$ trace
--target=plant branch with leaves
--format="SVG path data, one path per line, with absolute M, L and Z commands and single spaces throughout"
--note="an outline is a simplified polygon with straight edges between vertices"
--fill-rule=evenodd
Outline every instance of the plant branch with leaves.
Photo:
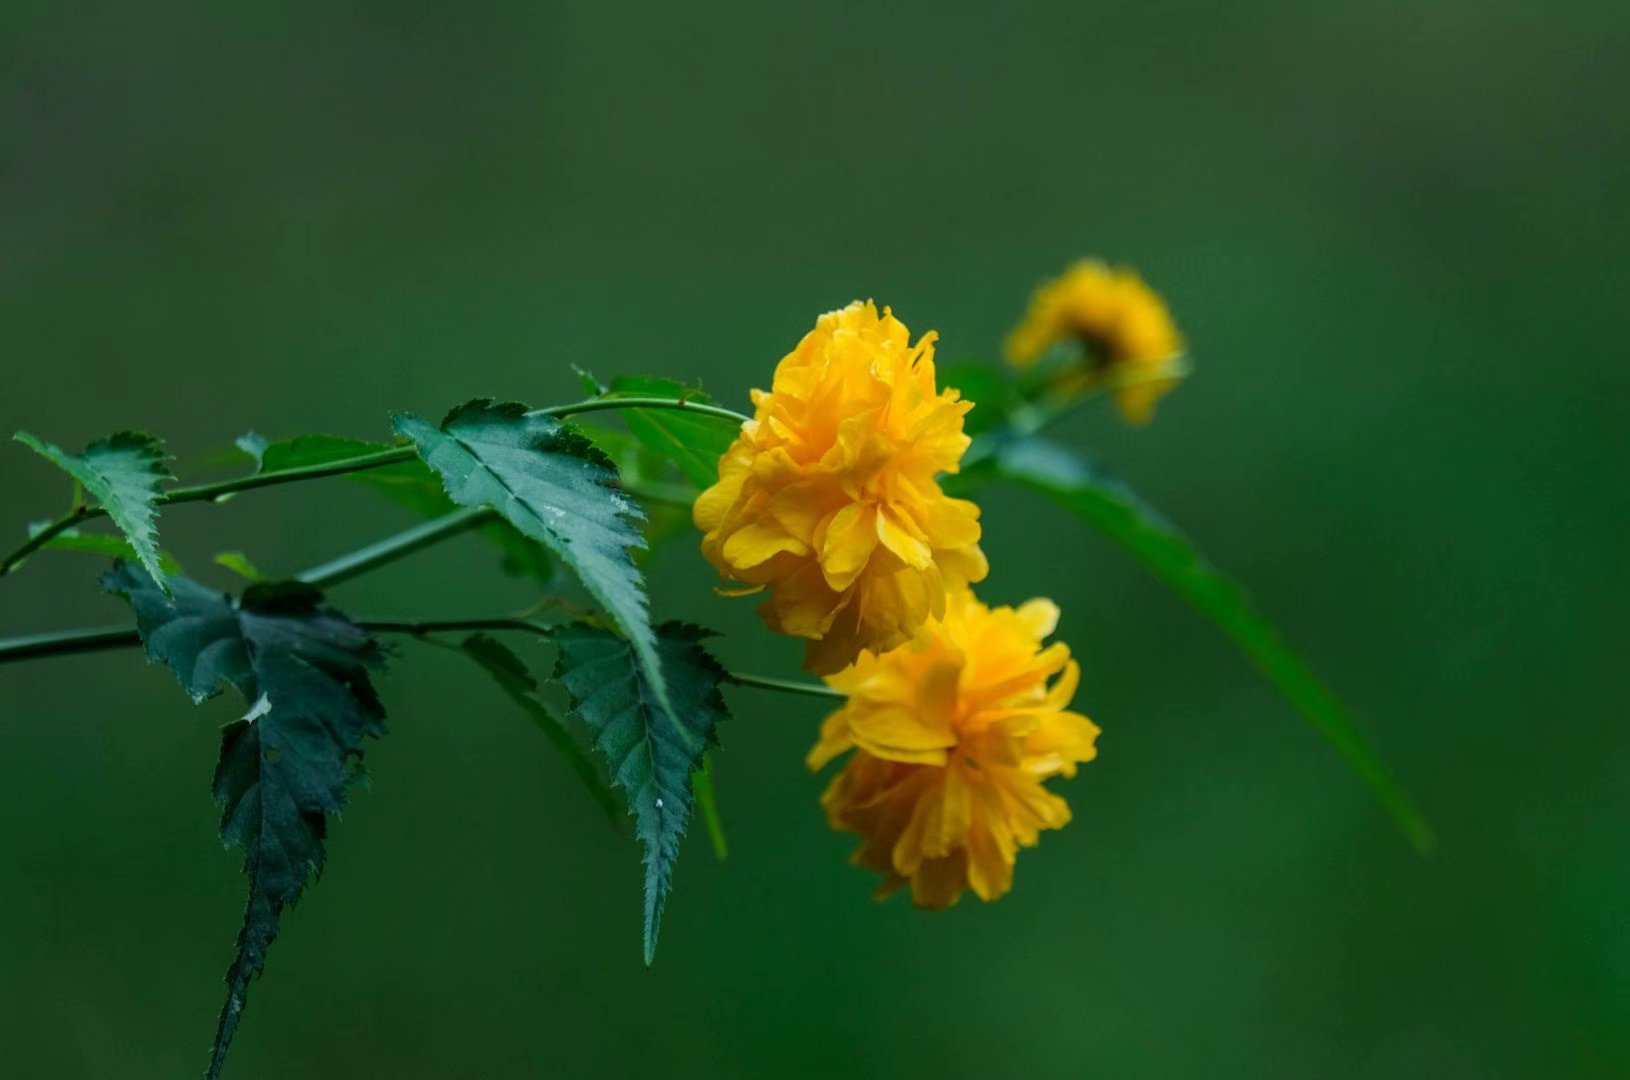
M 1018 485 L 1110 538 L 1213 623 L 1340 752 L 1417 848 L 1431 846 L 1430 830 L 1338 702 L 1238 588 L 1159 515 L 1094 463 L 1042 434 L 1101 396 L 1141 423 L 1190 366 L 1161 299 L 1125 272 L 1082 263 L 1042 289 L 1007 346 L 1017 377 L 983 365 L 936 372 L 931 334 L 914 341 L 891 313 L 857 304 L 825 316 L 780 364 L 749 417 L 671 379 L 584 380 L 586 399 L 544 408 L 480 400 L 454 407 L 439 423 L 398 413 L 390 443 L 311 434 L 272 442 L 251 433 L 237 440 L 246 470 L 230 479 L 179 486 L 157 436 L 121 431 L 73 453 L 24 432 L 16 437 L 70 478 L 68 509 L 31 526 L 0 562 L 0 577 L 59 550 L 114 558 L 100 585 L 132 608 L 134 625 L 50 631 L 0 640 L 0 664 L 137 646 L 172 673 L 195 704 L 230 691 L 244 710 L 224 731 L 213 784 L 223 841 L 242 850 L 249 894 L 206 1075 L 220 1076 L 253 979 L 264 968 L 282 916 L 325 864 L 327 835 L 373 740 L 386 734 L 386 699 L 376 686 L 395 657 L 384 639 L 400 636 L 459 653 L 538 729 L 586 794 L 614 824 L 631 816 L 644 856 L 642 955 L 652 961 L 685 830 L 698 813 L 720 858 L 726 849 L 712 760 L 731 723 L 726 689 L 819 697 L 833 706 L 809 764 L 847 759 L 822 798 L 831 822 L 861 837 L 855 860 L 925 907 L 946 906 L 967 891 L 991 901 L 1011 887 L 1016 852 L 1069 819 L 1061 798 L 1043 783 L 1094 759 L 1097 724 L 1068 709 L 1079 671 L 1063 643 L 1046 644 L 1059 614 L 1048 600 L 990 608 L 974 595 L 986 565 L 976 496 L 990 484 Z M 421 523 L 285 578 L 267 578 L 242 551 L 215 560 L 248 579 L 234 594 L 192 580 L 160 545 L 160 514 L 177 503 L 222 501 L 263 487 L 328 479 L 364 486 L 423 517 Z M 687 621 L 652 619 L 643 552 L 686 531 L 690 517 L 702 533 L 701 551 L 726 580 L 721 594 L 760 593 L 767 627 L 805 640 L 808 678 L 729 672 L 709 651 L 710 633 Z M 408 612 L 356 618 L 333 608 L 324 592 L 472 531 L 544 600 L 525 610 L 451 619 Z M 511 643 L 551 648 L 553 664 L 531 665 Z M 114 531 L 85 531 L 103 517 Z

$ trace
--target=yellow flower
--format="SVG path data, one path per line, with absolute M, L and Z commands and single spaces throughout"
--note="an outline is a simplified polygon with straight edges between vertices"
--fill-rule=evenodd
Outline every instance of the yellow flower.
M 1175 365 L 1185 346 L 1162 298 L 1131 269 L 1114 269 L 1097 260 L 1081 260 L 1072 265 L 1063 275 L 1039 287 L 1023 320 L 1010 333 L 1004 346 L 1009 363 L 1020 368 L 1030 367 L 1055 343 L 1078 340 L 1085 348 L 1085 363 L 1066 371 L 1058 388 L 1065 393 L 1079 393 L 1111 380 L 1117 408 L 1130 423 L 1148 422 L 1158 399 L 1178 384 L 1183 374 Z
M 954 390 L 936 391 L 932 331 L 911 345 L 908 330 L 887 311 L 858 302 L 820 317 L 814 329 L 778 364 L 770 392 L 752 391 L 756 414 L 720 461 L 718 483 L 701 494 L 693 507 L 705 557 L 726 577 L 770 593 L 759 613 L 772 630 L 807 639 L 805 667 L 826 674 L 850 664 L 862 650 L 884 651 L 908 639 L 926 620 L 944 612 L 947 590 L 983 578 L 988 566 L 977 544 L 981 533 L 975 504 L 945 496 L 935 478 L 955 470 L 970 441 L 963 431 L 963 415 L 973 406 Z
M 1080 676 L 1065 644 L 1041 645 L 1057 624 L 1058 608 L 1041 598 L 1017 607 L 987 608 L 965 589 L 950 598 L 944 618 L 925 625 L 911 642 L 879 656 L 869 653 L 827 683 L 849 695 L 846 705 L 828 717 L 807 762 L 814 770 L 854 747 L 855 754 L 821 797 L 832 827 L 863 837 L 851 861 L 881 874 L 880 899 L 909 882 L 915 905 L 939 909 L 954 903 L 966 888 L 988 902 L 1009 891 L 1018 847 L 1036 845 L 1041 830 L 1061 827 L 1071 819 L 1067 803 L 1042 785 L 1049 776 L 1073 776 L 1079 763 L 1093 759 L 1098 728 L 1084 716 L 1066 710 Z

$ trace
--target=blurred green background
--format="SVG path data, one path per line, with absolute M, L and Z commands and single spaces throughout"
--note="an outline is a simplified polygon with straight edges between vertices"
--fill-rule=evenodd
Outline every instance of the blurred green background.
M 0 432 L 24 427 L 70 447 L 124 425 L 162 432 L 191 476 L 243 429 L 384 437 L 390 408 L 438 412 L 478 393 L 551 404 L 577 396 L 569 366 L 690 378 L 737 405 L 821 311 L 870 295 L 941 339 L 943 362 L 989 358 L 1036 280 L 1086 252 L 1136 264 L 1171 300 L 1200 368 L 1143 431 L 1097 409 L 1060 432 L 1126 477 L 1243 581 L 1356 715 L 1440 831 L 1437 856 L 1417 858 L 1342 762 L 1207 625 L 1085 526 L 1018 492 L 985 499 L 990 600 L 1052 595 L 1086 674 L 1077 704 L 1102 724 L 1101 757 L 1065 787 L 1077 820 L 1022 857 L 1012 896 L 935 915 L 871 901 L 802 764 L 820 703 L 738 690 L 716 770 L 734 851 L 722 865 L 690 837 L 654 969 L 639 963 L 639 851 L 607 829 L 533 727 L 458 658 L 406 642 L 384 691 L 394 733 L 369 754 L 375 781 L 336 828 L 326 877 L 287 919 L 232 1055 L 232 1077 L 313 1077 L 1592 1077 L 1630 1074 L 1630 733 L 1624 725 L 1630 377 L 1623 350 L 1630 269 L 1630 9 L 1622 4 L 1434 3 L 658 4 L 67 4 L 12 1 L 0 21 Z M 227 700 L 192 709 L 168 675 L 126 652 L 0 668 L 0 1074 L 19 1077 L 175 1077 L 201 1073 L 243 900 L 238 856 L 219 849 L 208 783 Z M 288 573 L 410 522 L 361 488 L 331 480 L 165 513 L 164 539 L 202 578 L 230 585 L 208 556 L 233 547 Z M 359 615 L 469 615 L 521 607 L 528 597 L 473 536 L 336 591 L 334 603 Z M 748 601 L 719 599 L 692 544 L 674 543 L 654 566 L 656 612 L 716 625 L 733 666 L 791 675 L 799 650 L 760 631 Z M 81 555 L 50 553 L 0 585 L 0 635 L 124 620 Z M 0 453 L 0 531 L 60 510 L 65 486 L 46 464 L 16 446 Z

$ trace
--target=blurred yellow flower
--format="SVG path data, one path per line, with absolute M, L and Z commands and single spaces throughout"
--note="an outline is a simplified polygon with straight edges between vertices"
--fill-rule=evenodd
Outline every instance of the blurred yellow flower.
M 909 883 L 915 905 L 943 909 L 969 888 L 983 900 L 994 900 L 1009 891 L 1018 847 L 1036 845 L 1041 830 L 1063 827 L 1071 817 L 1065 801 L 1042 786 L 1049 776 L 1073 776 L 1079 763 L 1093 759 L 1098 728 L 1084 716 L 1066 710 L 1080 677 L 1066 644 L 1041 644 L 1057 625 L 1058 608 L 1041 598 L 1017 607 L 988 608 L 963 589 L 950 598 L 944 618 L 926 624 L 910 642 L 884 654 L 864 654 L 854 666 L 826 681 L 849 696 L 846 705 L 828 717 L 807 762 L 815 770 L 852 748 L 856 752 L 821 797 L 832 827 L 863 837 L 851 861 L 883 875 L 879 898 Z
M 932 331 L 911 345 L 908 329 L 887 311 L 858 302 L 820 317 L 815 327 L 777 366 L 770 392 L 753 391 L 755 415 L 719 463 L 720 481 L 699 496 L 693 509 L 705 557 L 727 578 L 770 592 L 759 612 L 772 630 L 806 639 L 805 667 L 820 674 L 839 671 L 865 650 L 884 651 L 907 640 L 925 621 L 944 612 L 947 591 L 986 576 L 977 506 L 944 495 L 935 477 L 955 470 L 970 441 L 963 431 L 963 415 L 973 406 L 954 390 L 936 391 Z
M 1080 393 L 1109 382 L 1118 409 L 1129 422 L 1141 424 L 1150 420 L 1156 402 L 1180 382 L 1183 372 L 1177 365 L 1185 345 L 1162 298 L 1131 269 L 1113 268 L 1098 260 L 1079 260 L 1061 276 L 1042 285 L 1033 295 L 1026 315 L 1007 337 L 1004 349 L 1009 363 L 1022 369 L 1032 365 L 1057 342 L 1079 341 L 1085 348 L 1084 362 L 1064 372 L 1057 387 L 1063 393 Z

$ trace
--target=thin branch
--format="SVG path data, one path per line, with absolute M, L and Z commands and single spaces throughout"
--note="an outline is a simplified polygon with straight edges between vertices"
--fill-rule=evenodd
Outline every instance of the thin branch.
M 363 471 L 414 460 L 417 452 L 412 446 L 403 446 L 333 462 L 172 489 L 155 499 L 159 505 L 195 502 L 215 502 L 247 490 Z M 687 411 L 740 423 L 746 423 L 750 418 L 724 407 L 681 398 L 631 397 L 593 399 L 536 410 L 543 414 L 559 418 L 587 412 L 628 409 L 665 409 Z M 0 559 L 0 577 L 12 571 L 18 563 L 62 532 L 86 520 L 106 515 L 106 509 L 99 507 L 80 507 L 53 521 L 15 550 Z
M 61 517 L 52 521 L 44 526 L 24 543 L 0 560 L 0 576 L 4 576 L 37 550 L 62 533 L 72 528 L 87 518 L 94 515 L 92 510 L 80 505 Z M 76 480 L 76 492 L 79 485 Z
M 128 627 L 100 627 L 42 634 L 0 640 L 0 663 L 139 646 L 141 642 L 136 630 Z M 422 638 L 438 633 L 493 631 L 524 632 L 547 637 L 553 629 L 546 623 L 517 617 L 490 617 L 452 620 L 436 619 L 418 620 L 358 619 L 356 625 L 372 633 L 396 633 Z M 843 693 L 822 684 L 741 673 L 731 673 L 728 677 L 731 684 L 793 694 L 826 698 L 844 698 Z
M 846 698 L 844 693 L 824 684 L 741 673 L 732 673 L 729 680 L 736 685 L 823 698 Z
M 325 588 L 362 575 L 389 563 L 495 519 L 497 513 L 485 507 L 451 512 L 309 569 L 297 575 L 295 580 Z
M 0 663 L 121 648 L 139 645 L 140 640 L 136 630 L 130 627 L 116 626 L 52 632 L 0 640 Z

